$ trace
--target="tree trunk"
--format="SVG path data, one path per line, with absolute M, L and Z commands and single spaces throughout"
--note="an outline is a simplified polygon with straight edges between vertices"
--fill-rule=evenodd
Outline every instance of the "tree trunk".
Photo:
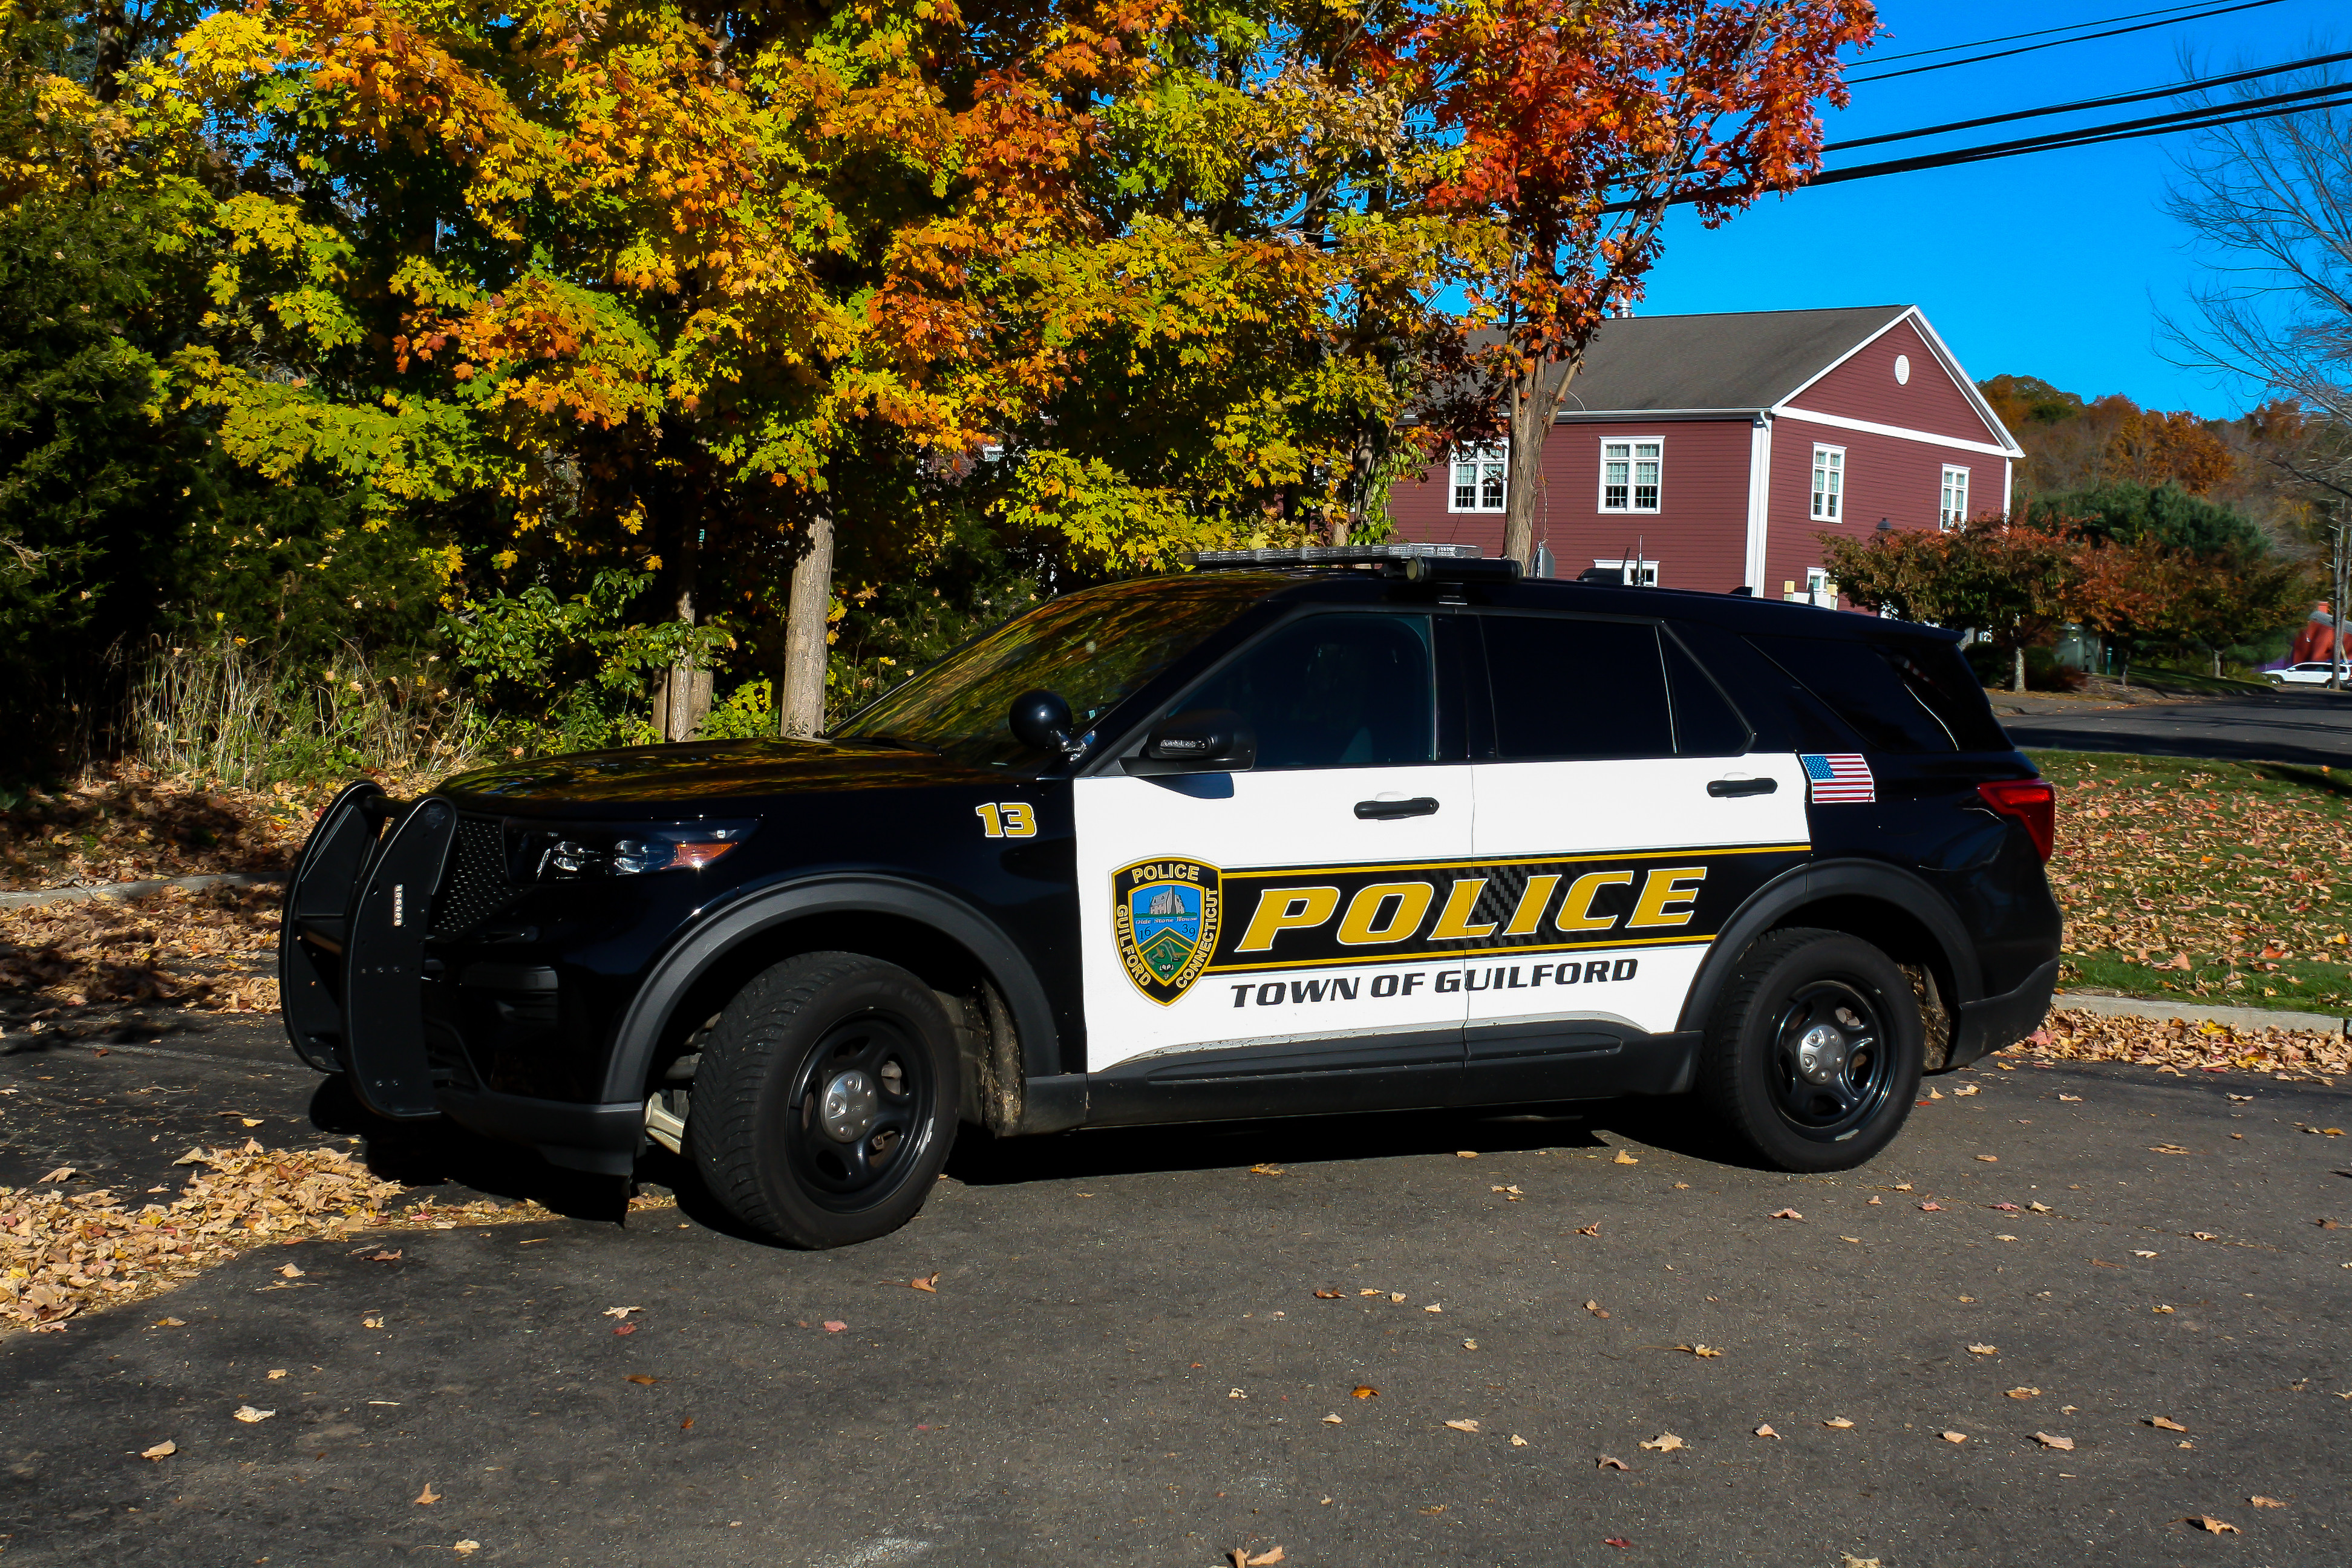
M 2016 693 L 2023 693 L 2026 689 L 2026 662 L 2024 644 L 2021 640 L 2013 649 L 2012 679 L 2011 690 Z
M 92 92 L 101 103 L 113 104 L 120 97 L 122 77 L 129 62 L 132 43 L 132 25 L 124 4 L 107 4 L 96 7 L 97 36 L 92 71 Z
M 782 689 L 780 695 L 780 734 L 785 738 L 814 738 L 824 728 L 830 590 L 834 549 L 834 523 L 828 511 L 811 516 L 804 550 L 794 567 L 790 583 Z
M 1506 502 L 1505 555 L 1520 563 L 1523 573 L 1533 574 L 1538 512 L 1543 500 L 1541 466 L 1545 439 L 1579 365 L 1573 361 L 1538 361 L 1528 372 L 1513 375 L 1508 388 L 1509 438 Z
M 711 707 L 712 673 L 683 662 L 666 670 L 655 700 L 655 724 L 664 742 L 677 742 L 690 740 Z M 695 592 L 698 572 L 699 531 L 698 527 L 680 542 L 675 616 L 690 626 L 696 623 Z

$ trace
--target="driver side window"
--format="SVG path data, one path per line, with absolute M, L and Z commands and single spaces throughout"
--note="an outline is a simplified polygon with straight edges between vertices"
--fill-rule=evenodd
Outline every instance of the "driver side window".
M 1279 628 L 1188 694 L 1170 712 L 1227 709 L 1238 713 L 1256 736 L 1258 770 L 1393 766 L 1432 763 L 1437 759 L 1437 705 L 1429 616 L 1414 615 L 1339 613 L 1309 616 Z

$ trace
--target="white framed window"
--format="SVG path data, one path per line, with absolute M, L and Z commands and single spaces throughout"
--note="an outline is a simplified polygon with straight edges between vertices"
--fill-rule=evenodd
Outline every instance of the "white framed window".
M 1938 518 L 1940 526 L 1948 530 L 1965 521 L 1969 514 L 1969 486 L 1970 470 L 1967 468 L 1947 465 L 1942 469 Z
M 1661 438 L 1603 440 L 1601 446 L 1600 510 L 1618 512 L 1654 512 L 1660 510 L 1663 457 Z
M 1500 512 L 1505 510 L 1507 489 L 1507 442 L 1456 449 L 1452 460 L 1448 510 L 1452 512 Z
M 1843 447 L 1816 446 L 1812 452 L 1811 505 L 1811 518 L 1815 521 L 1834 521 L 1841 519 L 1845 451 Z
M 1622 580 L 1625 585 L 1656 587 L 1660 582 L 1660 563 L 1653 559 L 1595 559 L 1592 563 L 1595 568 L 1623 573 Z

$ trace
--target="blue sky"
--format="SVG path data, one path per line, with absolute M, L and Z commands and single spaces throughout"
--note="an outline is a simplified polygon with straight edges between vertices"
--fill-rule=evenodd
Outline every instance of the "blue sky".
M 2144 405 L 2226 417 L 2261 399 L 2258 387 L 2213 380 L 2167 363 L 2156 318 L 2181 311 L 2201 269 L 2162 205 L 2182 137 L 2170 136 L 1853 182 L 1767 200 L 1713 233 L 1685 216 L 1675 220 L 1642 312 L 1652 314 L 1917 302 L 1974 377 L 2028 373 L 2088 396 L 2120 391 Z M 2193 47 L 2200 76 L 2352 47 L 2352 22 L 2340 0 L 2284 0 L 2257 9 L 1853 89 L 1853 106 L 1826 119 L 1831 141 L 2166 84 L 2182 78 L 2180 49 Z M 1943 0 L 1881 0 L 1881 18 L 1891 31 L 1850 73 L 1872 75 L 1868 58 L 2152 10 L 2164 0 L 1992 0 L 1962 7 Z M 2158 102 L 1830 155 L 1831 166 L 2011 139 L 2042 129 L 2128 119 L 2187 105 Z

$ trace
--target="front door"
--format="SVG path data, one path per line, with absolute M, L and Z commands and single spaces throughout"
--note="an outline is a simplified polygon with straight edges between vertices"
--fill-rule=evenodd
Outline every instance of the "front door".
M 1643 1036 L 1673 1032 L 1712 937 L 1757 888 L 1807 857 L 1806 780 L 1794 755 L 1749 753 L 1749 727 L 1673 635 L 1650 620 L 1496 612 L 1478 616 L 1494 710 L 1493 756 L 1475 764 L 1475 856 L 1496 883 L 1475 915 L 1493 947 L 1465 973 L 1467 1091 L 1472 1103 L 1500 1103 L 1610 1092 L 1621 1083 L 1623 1053 Z
M 1429 939 L 1444 914 L 1430 867 L 1465 858 L 1472 843 L 1472 784 L 1448 689 L 1460 623 L 1423 613 L 1330 610 L 1288 621 L 1239 653 L 1167 711 L 1232 710 L 1256 736 L 1255 765 L 1231 773 L 1080 778 L 1074 786 L 1088 1061 L 1097 1121 L 1176 1112 L 1186 1095 L 1221 1115 L 1444 1103 L 1458 1090 L 1464 1006 L 1459 962 Z

